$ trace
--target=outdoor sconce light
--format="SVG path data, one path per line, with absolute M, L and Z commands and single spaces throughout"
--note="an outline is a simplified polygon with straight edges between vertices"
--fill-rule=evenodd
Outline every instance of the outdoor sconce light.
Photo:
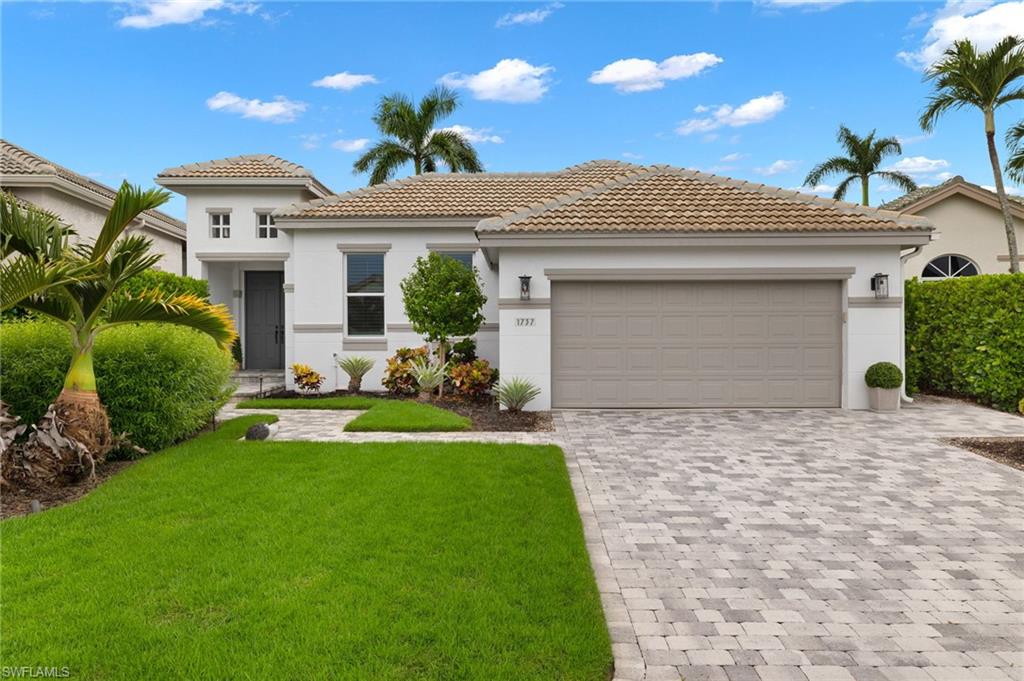
M 874 291 L 876 299 L 884 299 L 889 297 L 889 291 L 888 274 L 876 273 L 871 279 L 871 290 Z
M 532 277 L 527 275 L 519 276 L 520 284 L 520 300 L 525 301 L 530 300 L 530 281 Z

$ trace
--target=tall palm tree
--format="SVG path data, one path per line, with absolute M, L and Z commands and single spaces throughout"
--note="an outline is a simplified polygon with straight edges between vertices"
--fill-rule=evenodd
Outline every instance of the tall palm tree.
M 435 172 L 439 164 L 446 166 L 451 172 L 481 172 L 483 168 L 475 150 L 463 135 L 453 130 L 435 129 L 439 122 L 452 114 L 458 106 L 457 93 L 445 87 L 438 86 L 425 96 L 416 107 L 408 96 L 396 93 L 381 98 L 373 120 L 384 137 L 354 162 L 353 169 L 356 174 L 371 171 L 369 185 L 376 185 L 393 178 L 401 166 L 411 162 L 415 173 Z
M 72 357 L 62 390 L 54 402 L 54 411 L 64 433 L 80 443 L 94 462 L 103 460 L 112 443 L 109 421 L 98 395 L 93 364 L 93 345 L 98 334 L 113 326 L 142 322 L 164 322 L 192 327 L 208 334 L 222 347 L 228 347 L 237 334 L 226 306 L 211 304 L 191 294 L 169 294 L 155 289 L 134 295 L 124 288 L 130 278 L 152 267 L 163 256 L 151 252 L 152 240 L 139 234 L 123 234 L 141 212 L 161 206 L 170 196 L 164 190 L 146 190 L 123 183 L 118 192 L 96 240 L 70 245 L 70 231 L 58 223 L 55 217 L 32 208 L 21 208 L 10 194 L 0 198 L 0 277 L 5 284 L 0 299 L 0 311 L 17 305 L 53 319 L 66 328 L 71 339 Z M 78 452 L 69 450 L 59 454 L 47 465 L 52 473 L 65 474 L 80 466 Z
M 1015 182 L 1020 184 L 1024 184 L 1024 121 L 1021 121 L 1007 131 L 1005 140 L 1010 152 L 1010 157 L 1006 163 L 1005 170 L 1008 177 Z
M 872 130 L 866 137 L 860 137 L 844 125 L 840 125 L 836 139 L 846 152 L 846 156 L 835 156 L 814 167 L 806 177 L 803 185 L 813 187 L 821 183 L 825 178 L 835 175 L 844 176 L 832 196 L 838 200 L 844 199 L 851 183 L 859 180 L 861 188 L 861 199 L 864 206 L 869 206 L 869 181 L 872 176 L 883 178 L 896 185 L 907 192 L 915 190 L 918 185 L 907 175 L 897 171 L 886 171 L 879 168 L 886 157 L 903 154 L 900 142 L 894 137 L 875 139 L 876 131 Z
M 959 40 L 946 50 L 942 58 L 926 71 L 925 80 L 933 83 L 934 90 L 920 119 L 921 129 L 931 131 L 940 117 L 948 111 L 969 107 L 978 108 L 983 114 L 986 139 L 997 194 L 1003 215 L 1009 250 L 1011 272 L 1019 272 L 1018 249 L 1011 210 L 1005 189 L 995 141 L 995 110 L 1005 104 L 1024 99 L 1024 87 L 1015 84 L 1024 74 L 1024 40 L 1015 36 L 1007 36 L 988 51 L 979 52 L 970 40 Z

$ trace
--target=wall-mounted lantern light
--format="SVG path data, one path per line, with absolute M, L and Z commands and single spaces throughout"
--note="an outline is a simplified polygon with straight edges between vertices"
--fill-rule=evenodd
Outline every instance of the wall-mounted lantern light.
M 888 274 L 876 273 L 871 279 L 871 288 L 874 292 L 877 299 L 884 299 L 889 297 L 889 289 Z
M 530 284 L 531 276 L 524 275 L 519 277 L 520 283 L 520 300 L 526 301 L 530 299 Z

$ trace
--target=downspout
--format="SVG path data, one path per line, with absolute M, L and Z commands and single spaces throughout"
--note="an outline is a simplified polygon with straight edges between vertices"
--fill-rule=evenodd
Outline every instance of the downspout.
M 905 327 L 906 300 L 905 285 L 901 301 L 900 316 L 900 364 L 905 378 L 906 374 L 906 350 Z M 920 245 L 915 247 L 907 253 L 900 256 L 900 263 L 901 267 L 900 272 L 901 282 L 905 282 L 903 271 L 906 261 L 917 255 L 922 251 L 924 247 Z M 906 379 L 901 386 L 901 401 L 911 405 L 914 401 L 906 392 Z

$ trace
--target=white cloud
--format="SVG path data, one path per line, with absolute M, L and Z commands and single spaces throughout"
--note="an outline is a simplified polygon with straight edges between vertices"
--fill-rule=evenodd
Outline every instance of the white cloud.
M 930 139 L 933 133 L 923 133 L 923 134 L 904 136 L 897 136 L 897 139 L 901 145 L 905 146 L 918 143 Z
M 660 62 L 647 59 L 632 58 L 617 60 L 592 73 L 588 79 L 590 83 L 613 85 L 618 92 L 627 93 L 649 91 L 663 88 L 666 81 L 675 80 L 692 77 L 722 62 L 722 58 L 708 52 L 701 52 L 692 54 L 672 56 Z
M 370 140 L 366 138 L 358 138 L 356 139 L 341 139 L 334 141 L 331 145 L 332 148 L 348 153 L 352 153 L 361 151 L 369 145 Z
M 768 166 L 753 169 L 759 174 L 767 176 L 771 176 L 793 171 L 796 167 L 799 161 L 791 160 L 778 159 Z
M 717 106 L 711 113 L 710 117 L 685 120 L 676 128 L 676 132 L 681 135 L 687 135 L 697 133 L 706 133 L 724 126 L 733 127 L 740 127 L 769 120 L 775 116 L 786 107 L 786 99 L 783 93 L 778 91 L 768 95 L 754 98 L 737 107 L 726 104 Z M 694 109 L 699 113 L 710 111 L 708 107 Z
M 500 17 L 494 25 L 499 28 L 528 24 L 537 24 L 542 22 L 548 18 L 554 11 L 565 6 L 559 2 L 553 2 L 541 8 L 529 11 L 516 13 L 508 13 Z
M 947 0 L 946 5 L 934 15 L 932 23 L 917 50 L 899 52 L 897 56 L 909 66 L 919 69 L 927 68 L 940 59 L 945 49 L 958 39 L 970 39 L 981 49 L 988 49 L 1001 39 L 1012 34 L 1024 34 L 1024 1 L 1008 2 L 992 6 L 989 1 L 973 2 L 958 0 Z
M 259 9 L 260 5 L 250 2 L 229 2 L 225 0 L 143 0 L 145 1 L 132 3 L 133 12 L 119 19 L 118 25 L 126 28 L 149 29 L 167 25 L 182 25 L 205 20 L 208 12 L 224 9 L 236 14 L 255 14 Z
M 549 66 L 535 66 L 521 59 L 502 59 L 492 68 L 473 74 L 450 73 L 440 78 L 441 83 L 450 87 L 468 89 L 476 99 L 517 103 L 539 101 L 550 86 L 549 74 L 555 69 Z
M 440 129 L 454 132 L 459 134 L 470 143 L 488 143 L 501 144 L 505 141 L 501 136 L 492 134 L 490 128 L 474 128 L 456 124 Z
M 222 111 L 239 114 L 244 118 L 251 118 L 278 123 L 293 122 L 307 108 L 307 104 L 303 102 L 290 100 L 283 96 L 277 96 L 271 101 L 264 101 L 257 99 L 246 99 L 228 91 L 222 91 L 209 98 L 206 102 L 208 109 L 215 111 Z
M 1024 196 L 1024 189 L 1016 186 L 1004 183 L 1005 192 L 1009 195 L 1020 196 Z M 983 189 L 985 189 L 994 193 L 997 191 L 994 185 L 981 185 Z
M 821 183 L 812 187 L 808 187 L 804 186 L 791 188 L 792 191 L 807 193 L 812 193 L 831 197 L 838 187 L 825 183 Z
M 720 158 L 720 161 L 726 163 L 733 163 L 742 159 L 747 155 L 739 152 L 734 152 L 724 156 Z
M 309 133 L 307 134 L 301 134 L 297 136 L 301 141 L 302 148 L 308 150 L 318 149 L 325 135 L 321 133 Z
M 632 160 L 639 160 L 643 159 L 643 155 L 638 153 L 630 152 L 623 152 L 622 157 Z
M 344 71 L 331 75 L 325 76 L 311 83 L 314 87 L 318 87 L 348 91 L 352 90 L 363 85 L 371 84 L 375 84 L 379 82 L 372 74 L 353 74 L 346 71 Z
M 950 163 L 944 159 L 931 159 L 924 156 L 913 156 L 911 157 L 905 157 L 890 165 L 886 170 L 902 172 L 912 176 L 934 175 L 943 171 L 950 167 Z

